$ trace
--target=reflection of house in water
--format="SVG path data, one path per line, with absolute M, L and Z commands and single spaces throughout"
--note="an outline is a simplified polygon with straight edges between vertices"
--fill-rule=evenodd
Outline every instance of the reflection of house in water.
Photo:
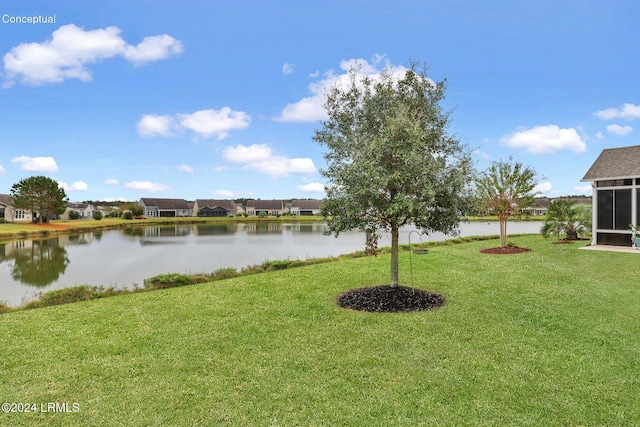
M 183 244 L 186 242 L 181 239 L 170 239 L 173 237 L 183 237 L 191 234 L 193 228 L 189 225 L 176 225 L 174 226 L 145 226 L 142 231 L 140 243 L 144 245 L 149 244 L 173 244 L 178 243 Z
M 248 234 L 278 234 L 282 233 L 282 224 L 278 222 L 257 222 L 255 223 L 250 223 L 246 224 L 246 229 Z
M 295 233 L 322 233 L 325 229 L 325 223 L 295 223 L 293 224 L 289 224 L 285 226 L 288 230 L 290 230 Z
M 194 231 L 196 235 L 201 236 L 230 235 L 236 233 L 238 229 L 238 225 L 234 223 L 229 223 L 225 224 L 197 224 Z
M 68 245 L 78 245 L 89 244 L 94 241 L 94 233 L 82 233 L 78 234 L 62 235 L 58 237 L 60 244 L 65 246 Z
M 33 240 L 19 240 L 17 241 L 11 241 L 4 243 L 0 244 L 0 262 L 11 259 L 15 258 L 17 254 L 22 253 L 26 253 L 30 252 L 33 245 Z

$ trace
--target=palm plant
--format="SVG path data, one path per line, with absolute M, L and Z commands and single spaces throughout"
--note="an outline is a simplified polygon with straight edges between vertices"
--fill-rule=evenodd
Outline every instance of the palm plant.
M 565 234 L 567 240 L 577 240 L 580 234 L 587 232 L 590 227 L 590 215 L 589 210 L 586 206 L 580 205 L 575 205 L 575 202 L 559 199 L 551 202 L 548 209 L 546 219 L 541 231 L 542 235 L 546 238 L 552 234 L 556 234 L 560 240 L 560 234 Z

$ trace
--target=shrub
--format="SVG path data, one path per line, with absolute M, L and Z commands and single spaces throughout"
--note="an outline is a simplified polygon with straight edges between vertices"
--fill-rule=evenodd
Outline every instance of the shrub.
M 163 274 L 151 277 L 144 280 L 144 287 L 148 289 L 150 288 L 155 289 L 160 289 L 176 287 L 188 285 L 192 283 L 191 277 L 189 275 L 185 275 L 176 273 L 169 274 Z
M 95 211 L 92 216 L 94 220 L 101 220 L 103 217 L 102 213 L 99 211 Z
M 261 211 L 260 213 L 259 211 L 258 217 L 261 218 L 266 218 L 268 216 L 267 212 Z
M 5 223 L 6 222 L 5 218 L 0 218 L 0 223 Z
M 71 210 L 68 215 L 70 220 L 77 220 L 81 218 L 81 216 L 79 212 L 74 210 Z
M 291 260 L 276 260 L 274 261 L 270 261 L 265 263 L 267 271 L 268 270 L 283 270 L 289 268 L 291 264 Z
M 129 210 L 127 210 L 123 212 L 122 217 L 123 219 L 132 220 L 134 217 L 133 213 Z
M 225 268 L 219 269 L 214 272 L 212 276 L 217 280 L 221 280 L 236 277 L 240 275 L 240 274 L 235 268 L 229 267 L 230 268 Z

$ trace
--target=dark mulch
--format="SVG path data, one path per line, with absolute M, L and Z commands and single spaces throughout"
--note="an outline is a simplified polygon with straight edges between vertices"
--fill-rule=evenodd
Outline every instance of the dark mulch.
M 439 307 L 445 303 L 445 299 L 442 295 L 419 289 L 401 286 L 392 287 L 388 285 L 369 287 L 355 289 L 347 291 L 338 296 L 337 303 L 340 307 L 353 310 L 373 312 L 406 312 L 433 309 Z
M 515 246 L 508 246 L 506 247 L 501 247 L 489 248 L 480 250 L 481 253 L 488 254 L 515 254 L 519 253 L 528 252 L 532 249 Z

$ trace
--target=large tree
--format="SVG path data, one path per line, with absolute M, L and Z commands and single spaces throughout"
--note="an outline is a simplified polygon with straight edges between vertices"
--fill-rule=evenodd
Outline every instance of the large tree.
M 479 196 L 487 210 L 498 217 L 500 225 L 500 242 L 502 248 L 507 246 L 507 220 L 533 204 L 536 193 L 535 188 L 537 184 L 536 173 L 532 168 L 523 166 L 520 162 L 514 162 L 510 158 L 508 162 L 504 161 L 494 161 L 487 170 L 482 173 L 476 183 Z
M 390 286 L 398 286 L 398 245 L 399 227 L 411 223 L 425 232 L 442 232 L 450 234 L 457 230 L 460 216 L 470 207 L 471 198 L 468 189 L 473 170 L 468 150 L 453 136 L 448 133 L 450 114 L 440 106 L 445 96 L 446 81 L 434 82 L 428 78 L 426 68 L 413 64 L 410 68 L 394 69 L 388 67 L 375 75 L 365 75 L 357 68 L 350 69 L 347 83 L 335 84 L 326 94 L 325 107 L 329 117 L 316 132 L 313 139 L 326 148 L 324 156 L 328 167 L 320 172 L 329 181 L 321 208 L 328 225 L 328 232 L 337 235 L 342 231 L 356 229 L 364 231 L 387 230 L 391 232 L 391 257 Z
M 21 180 L 11 187 L 11 195 L 13 199 L 14 206 L 19 209 L 24 209 L 29 210 L 33 213 L 38 213 L 39 221 L 41 224 L 44 218 L 49 218 L 50 215 L 58 215 L 64 213 L 68 200 L 65 192 L 54 179 L 43 176 L 33 176 Z

